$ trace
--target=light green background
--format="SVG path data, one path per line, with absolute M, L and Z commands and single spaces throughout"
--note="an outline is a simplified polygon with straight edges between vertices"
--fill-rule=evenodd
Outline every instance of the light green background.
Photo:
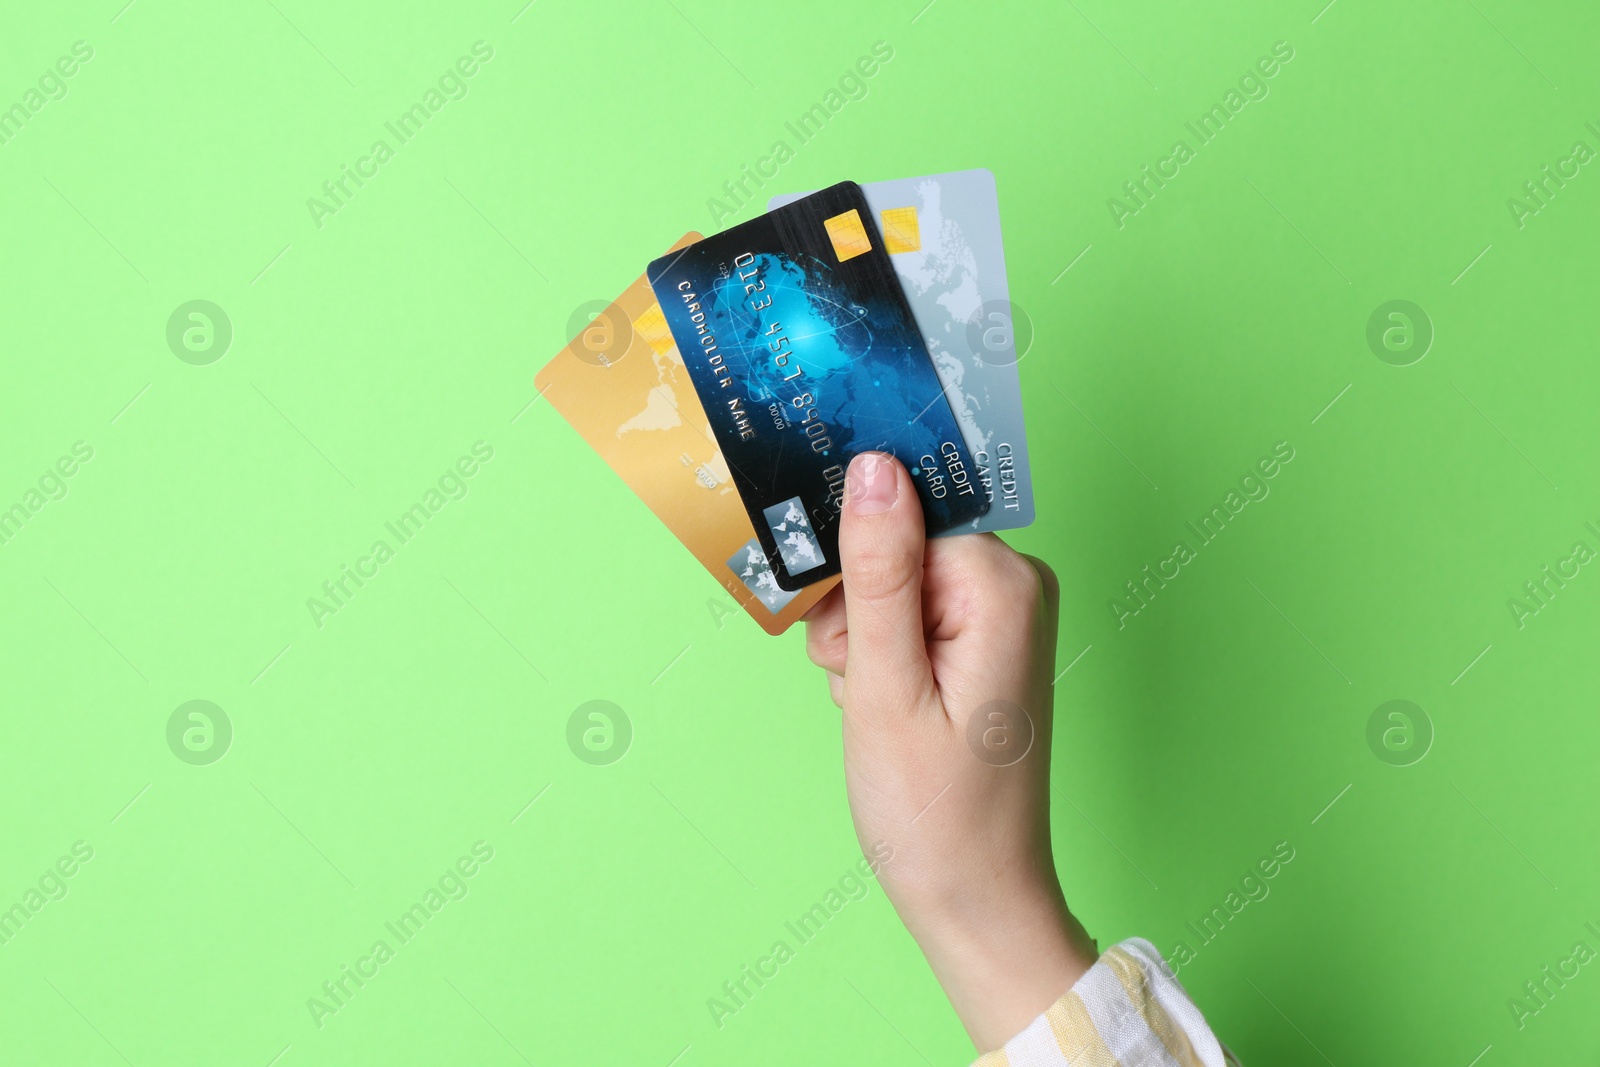
M 1129 8 L 1119 4 L 743 4 L 719 0 L 353 5 L 105 0 L 7 9 L 0 32 L 0 107 L 18 100 L 79 39 L 95 54 L 0 152 L 4 388 L 0 390 L 0 508 L 19 501 L 78 439 L 95 454 L 0 552 L 4 714 L 0 908 L 18 901 L 80 839 L 95 855 L 0 951 L 0 1057 L 9 1063 L 960 1064 L 973 1051 L 879 889 L 846 907 L 720 1030 L 705 1003 L 835 884 L 858 856 L 842 788 L 836 715 L 799 633 L 762 635 L 533 390 L 533 371 L 560 347 L 574 307 L 616 294 L 685 229 L 714 229 L 707 203 L 881 39 L 895 55 L 738 217 L 777 192 L 983 166 L 999 180 L 1013 294 L 1039 333 L 1022 365 L 1040 520 L 1008 540 L 1058 568 L 1064 593 L 1058 684 L 1056 850 L 1070 901 L 1101 942 L 1142 934 L 1167 951 L 1279 841 L 1296 857 L 1181 973 L 1219 1032 L 1250 1063 L 1552 1064 L 1595 1055 L 1600 968 L 1584 967 L 1520 1028 L 1508 1002 L 1600 925 L 1600 868 L 1594 850 L 1600 573 L 1588 565 L 1520 627 L 1507 602 L 1582 541 L 1600 549 L 1595 295 L 1600 169 L 1589 163 L 1520 228 L 1506 202 L 1600 126 L 1593 5 L 1349 0 Z M 1294 461 L 1124 629 L 1107 604 L 1281 440 Z M 1121 229 L 1106 204 L 1280 40 L 1295 58 Z M 306 1004 L 480 839 L 495 857 L 323 1027 Z M 481 439 L 495 457 L 321 629 L 305 605 Z M 494 57 L 322 227 L 305 203 L 481 39 Z M 1417 302 L 1437 331 L 1425 359 L 1395 368 L 1366 347 L 1367 317 L 1391 298 Z M 610 767 L 581 763 L 564 740 L 573 708 L 603 697 L 631 717 L 632 750 Z M 1391 767 L 1367 747 L 1368 716 L 1391 698 L 1418 703 L 1436 734 L 1420 763 Z M 220 362 L 191 367 L 166 347 L 168 315 L 194 298 L 225 308 L 235 336 Z M 192 767 L 167 748 L 167 717 L 192 698 L 225 708 L 235 736 L 220 762 Z

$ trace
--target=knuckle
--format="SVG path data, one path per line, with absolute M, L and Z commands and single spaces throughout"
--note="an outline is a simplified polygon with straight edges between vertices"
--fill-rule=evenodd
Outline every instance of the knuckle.
M 978 614 L 1007 633 L 1022 633 L 1030 629 L 1046 610 L 1044 596 L 1046 584 L 1042 574 L 1026 556 L 1008 550 L 990 558 L 980 574 L 975 576 L 974 598 Z
M 1006 563 L 1012 596 L 1038 608 L 1050 604 L 1050 586 L 1056 576 L 1045 574 L 1050 568 L 1014 551 Z
M 1004 569 L 1009 590 L 1016 595 L 1036 597 L 1042 593 L 1045 585 L 1042 573 L 1027 556 L 1013 552 L 1004 557 Z
M 836 671 L 842 659 L 842 639 L 837 635 L 825 635 L 817 630 L 808 631 L 806 644 L 807 656 L 813 664 L 828 671 Z
M 1057 613 L 1060 604 L 1061 590 L 1059 578 L 1051 566 L 1043 560 L 1034 556 L 1024 557 L 1033 565 L 1040 580 L 1044 604 L 1047 611 L 1053 615 Z
M 1059 589 L 1059 579 L 1052 567 L 1045 561 L 1037 556 L 1023 555 L 1022 557 L 1034 570 L 1044 592 L 1048 596 Z
M 834 661 L 835 641 L 823 636 L 821 630 L 806 630 L 805 641 L 805 653 L 809 660 L 826 671 Z
M 1048 570 L 1043 563 L 1030 556 L 1017 552 L 993 534 L 985 534 L 975 538 L 961 538 L 957 540 L 971 540 L 966 561 L 975 580 L 1009 600 L 1019 596 L 1026 597 L 1041 591 L 1045 586 L 1041 568 Z
M 870 600 L 888 600 L 902 595 L 907 589 L 920 581 L 921 561 L 914 549 L 892 546 L 880 546 L 858 553 L 847 569 L 845 580 L 849 589 L 858 597 Z
M 813 664 L 820 667 L 826 667 L 823 658 L 823 640 L 817 630 L 808 630 L 806 640 L 806 652 L 808 657 Z
M 828 685 L 830 697 L 833 703 L 842 710 L 844 709 L 844 685 L 843 678 L 836 673 L 830 671 L 828 675 Z

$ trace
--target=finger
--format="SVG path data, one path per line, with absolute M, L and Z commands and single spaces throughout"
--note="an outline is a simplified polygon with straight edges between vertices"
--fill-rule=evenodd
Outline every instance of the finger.
M 829 671 L 826 676 L 831 697 L 836 706 L 842 709 L 844 705 L 844 678 L 836 673 Z
M 846 659 L 846 617 L 842 589 L 836 586 L 803 616 L 806 623 L 807 655 L 814 664 L 828 671 L 843 675 Z
M 932 538 L 926 545 L 924 567 L 924 623 L 930 644 L 952 639 L 975 624 L 989 588 L 984 576 L 992 569 L 992 558 L 1006 547 L 993 533 Z
M 835 611 L 842 612 L 842 590 L 836 583 L 834 587 L 801 616 L 801 621 L 809 623 L 820 621 Z
M 993 533 L 936 538 L 928 544 L 925 566 L 924 609 L 930 644 L 952 640 L 969 633 L 1002 642 L 1019 640 L 1037 619 L 1043 619 L 1047 604 L 1041 594 L 1043 576 L 1032 561 L 1016 552 Z
M 867 707 L 919 706 L 935 692 L 925 644 L 922 610 L 922 586 L 925 533 L 922 510 L 909 474 L 892 456 L 876 452 L 859 454 L 848 468 L 840 534 L 840 552 L 849 639 L 845 687 L 852 704 L 859 696 Z
M 1044 560 L 1032 555 L 1022 556 L 1036 571 L 1039 581 L 1040 618 L 1041 624 L 1035 627 L 1035 653 L 1048 675 L 1055 677 L 1056 647 L 1058 638 L 1060 609 L 1060 586 L 1058 577 L 1050 566 Z
M 1059 616 L 1060 588 L 1058 577 L 1050 566 L 1044 560 L 1030 554 L 1023 554 L 1023 558 L 1033 565 L 1041 580 L 1043 597 L 1046 611 L 1045 618 L 1049 627 L 1053 632 L 1057 624 Z

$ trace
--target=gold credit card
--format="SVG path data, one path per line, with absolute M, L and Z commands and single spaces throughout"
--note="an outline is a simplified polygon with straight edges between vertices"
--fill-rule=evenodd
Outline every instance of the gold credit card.
M 781 634 L 838 583 L 836 576 L 792 592 L 779 587 L 647 278 L 642 275 L 535 375 L 537 388 L 768 634 Z M 691 232 L 673 246 L 672 252 L 702 239 Z

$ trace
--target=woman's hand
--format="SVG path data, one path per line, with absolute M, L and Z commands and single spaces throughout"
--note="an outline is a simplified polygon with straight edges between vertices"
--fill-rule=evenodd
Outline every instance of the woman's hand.
M 806 615 L 808 655 L 825 670 L 833 699 L 842 709 L 846 784 L 858 839 L 866 851 L 893 850 L 877 876 L 980 1051 L 1000 1047 L 1066 992 L 1097 958 L 1096 946 L 1065 905 L 1053 862 L 1049 830 L 1049 769 L 1053 672 L 1059 590 L 1054 575 L 1042 561 L 1016 553 L 991 533 L 926 540 L 921 506 L 907 471 L 889 455 L 869 452 L 855 458 L 848 471 L 840 538 L 843 582 Z

